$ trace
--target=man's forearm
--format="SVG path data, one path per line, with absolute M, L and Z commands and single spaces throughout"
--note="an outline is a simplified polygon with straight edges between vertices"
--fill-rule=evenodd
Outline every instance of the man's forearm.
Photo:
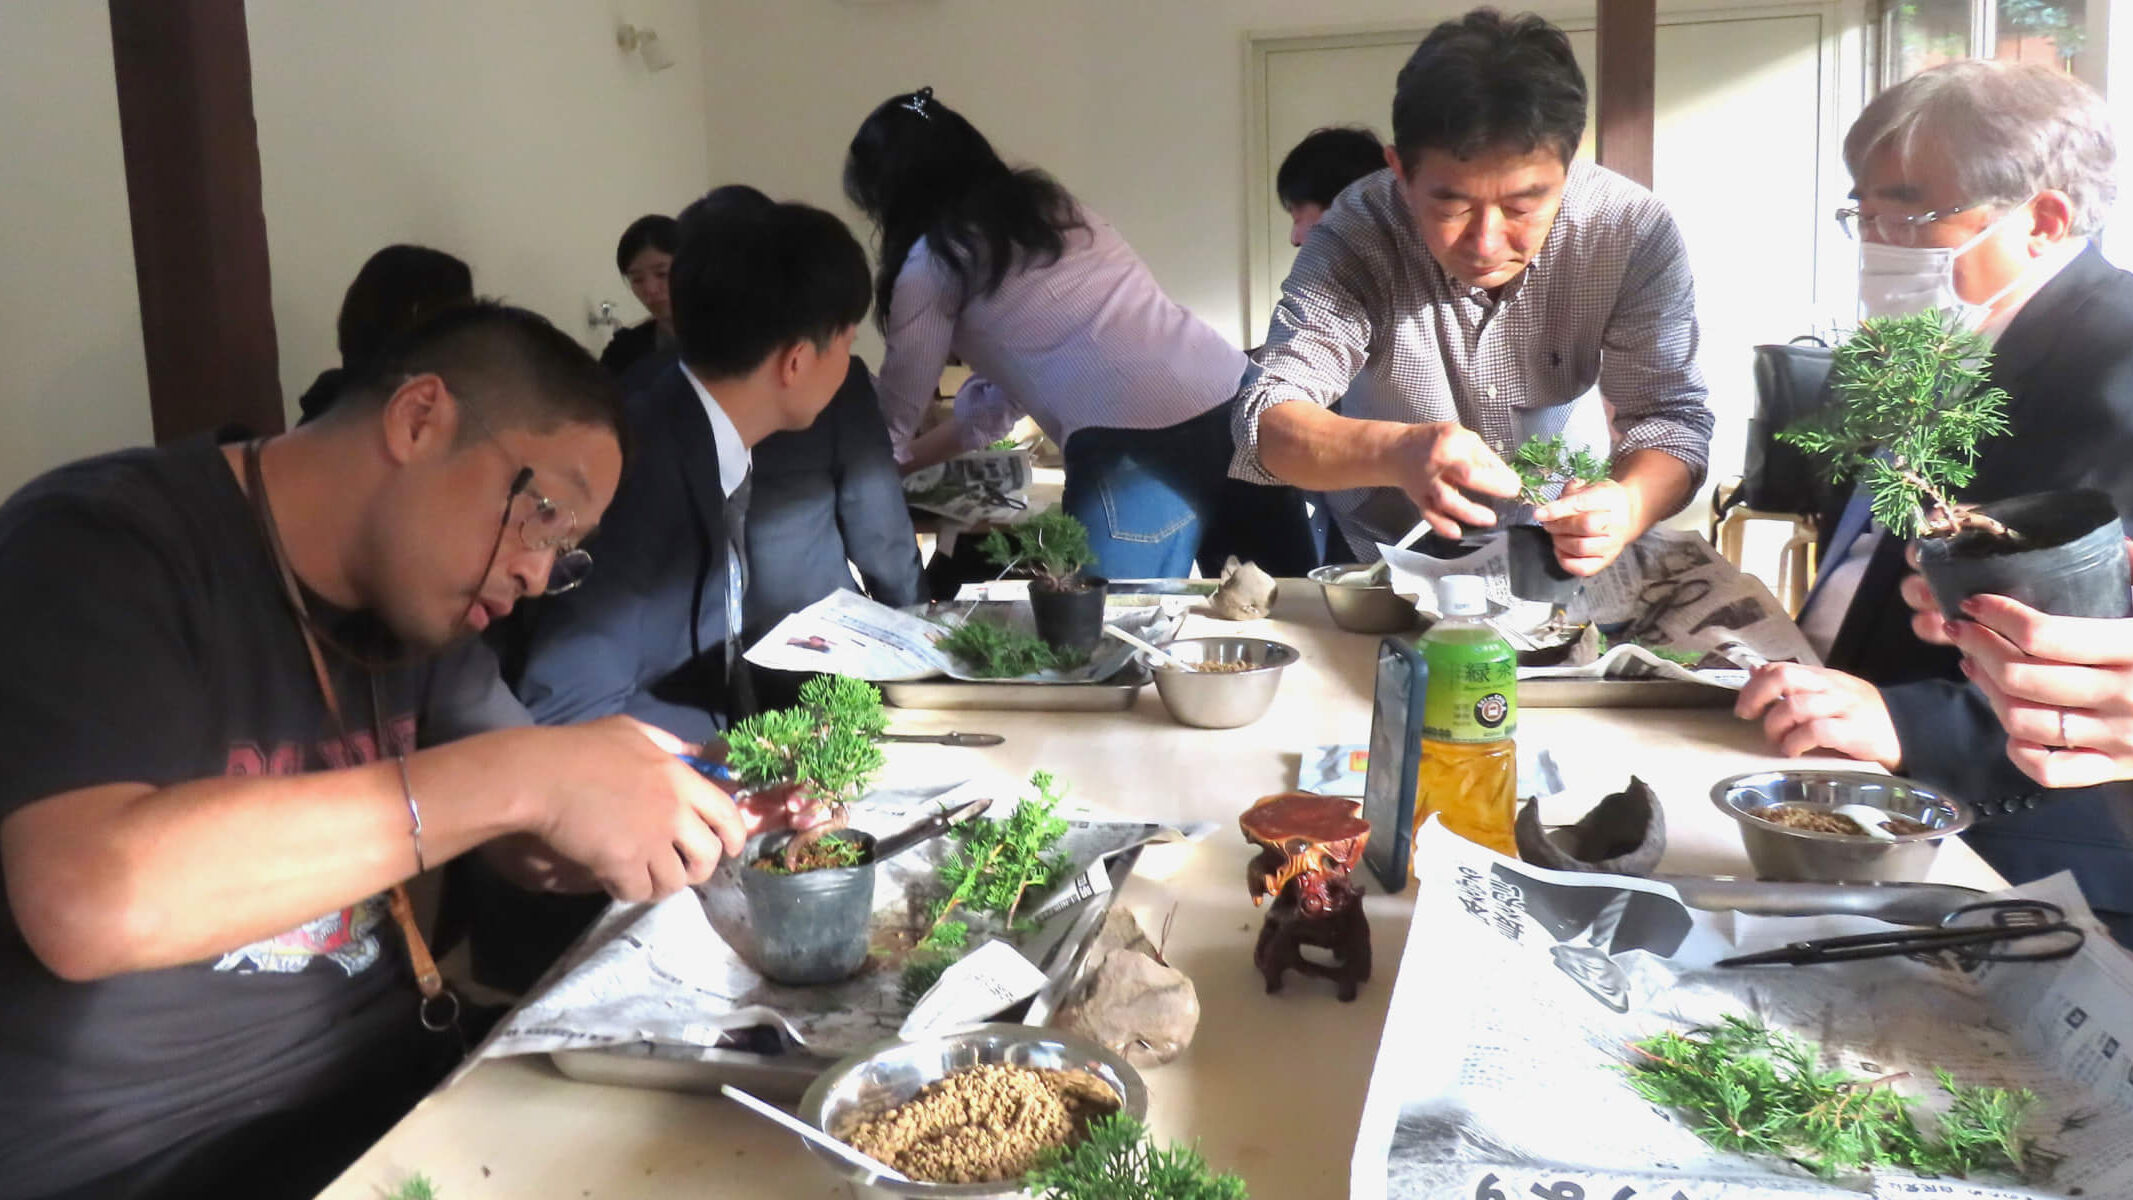
M 406 879 L 416 872 L 412 825 L 397 766 L 390 761 L 298 776 L 205 779 L 161 789 L 114 783 L 37 800 L 0 821 L 0 858 L 12 911 L 31 949 L 58 975 L 81 980 L 199 961 L 289 930 Z M 425 861 L 437 865 L 487 840 L 533 825 L 530 798 L 509 794 L 497 785 L 509 772 L 511 733 L 499 733 L 419 753 L 408 760 L 409 777 L 422 814 Z
M 1401 486 L 1401 477 L 1397 468 L 1405 444 L 1422 426 L 1345 417 L 1309 402 L 1295 401 L 1272 405 L 1258 416 L 1258 444 L 1261 463 L 1269 473 L 1291 485 L 1311 490 L 1334 490 L 1363 487 Z
M 1690 499 L 1695 477 L 1688 465 L 1665 451 L 1653 449 L 1634 450 L 1615 462 L 1612 474 L 1630 495 L 1635 532 L 1630 540 L 1681 510 Z

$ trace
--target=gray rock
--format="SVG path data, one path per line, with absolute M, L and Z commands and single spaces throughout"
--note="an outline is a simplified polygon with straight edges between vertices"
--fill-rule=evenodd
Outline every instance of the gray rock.
M 1278 585 L 1274 578 L 1253 563 L 1243 562 L 1231 555 L 1223 569 L 1220 586 L 1210 599 L 1209 608 L 1213 614 L 1224 619 L 1239 621 L 1260 619 L 1269 615 L 1278 595 Z
M 1129 909 L 1113 906 L 1092 950 L 1082 978 L 1056 1014 L 1053 1024 L 1104 1045 L 1138 1067 L 1159 1065 L 1175 1059 L 1192 1041 L 1201 1013 L 1195 989 L 1187 975 L 1157 960 L 1154 947 Z

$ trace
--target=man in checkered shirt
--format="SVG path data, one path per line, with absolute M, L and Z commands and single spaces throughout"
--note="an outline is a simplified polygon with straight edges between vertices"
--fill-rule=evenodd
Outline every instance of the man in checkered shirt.
M 1597 384 L 1613 411 L 1612 479 L 1592 486 L 1571 485 L 1532 516 L 1551 532 L 1559 560 L 1574 574 L 1596 574 L 1648 527 L 1683 507 L 1704 474 L 1713 422 L 1696 356 L 1698 338 L 1689 265 L 1673 218 L 1648 190 L 1591 163 L 1571 163 L 1586 121 L 1586 84 L 1563 32 L 1535 17 L 1506 18 L 1485 8 L 1437 26 L 1398 76 L 1388 168 L 1347 188 L 1306 241 L 1285 284 L 1267 338 L 1244 375 L 1235 417 L 1237 478 L 1326 490 L 1339 528 L 1358 558 L 1376 559 L 1375 543 L 1396 541 L 1422 517 L 1449 538 L 1511 511 L 1520 482 L 1504 461 L 1526 437 L 1562 433 L 1578 398 Z

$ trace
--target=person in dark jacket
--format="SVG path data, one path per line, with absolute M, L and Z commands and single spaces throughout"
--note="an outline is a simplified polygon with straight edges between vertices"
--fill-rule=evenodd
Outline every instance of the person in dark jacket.
M 745 530 L 749 568 L 745 603 L 744 642 L 753 644 L 781 619 L 840 589 L 860 590 L 878 602 L 898 608 L 925 600 L 917 542 L 901 486 L 901 475 L 865 362 L 853 357 L 843 385 L 809 428 L 773 434 L 754 448 L 754 486 Z M 759 669 L 755 674 L 756 699 L 765 708 L 790 706 L 803 676 Z
M 436 312 L 474 299 L 471 270 L 466 262 L 444 251 L 416 245 L 395 244 L 380 250 L 367 259 L 345 293 L 336 324 L 337 347 L 342 363 L 323 371 L 299 399 L 300 424 L 314 420 L 331 405 L 346 383 L 350 369 L 372 358 L 394 338 Z
M 678 224 L 673 217 L 650 213 L 633 221 L 620 237 L 616 251 L 617 268 L 649 315 L 647 321 L 618 329 L 600 355 L 600 364 L 624 382 L 628 391 L 632 368 L 655 356 L 670 358 L 675 347 L 674 323 L 669 290 L 669 276 L 678 241 Z
M 1850 214 L 1868 249 L 1862 287 L 1869 316 L 1953 307 L 1996 343 L 1988 380 L 2008 393 L 2011 435 L 1982 442 L 1964 501 L 1985 502 L 2060 488 L 2096 488 L 2110 495 L 2124 519 L 2133 510 L 2133 275 L 2107 263 L 2089 239 L 2102 228 L 2115 194 L 2115 149 L 2102 99 L 2082 82 L 2038 67 L 1962 61 L 1924 72 L 1876 97 L 1845 139 L 1859 207 Z M 1790 755 L 1821 749 L 1867 760 L 1947 789 L 1976 805 L 1985 818 L 1966 838 L 1988 863 L 2018 882 L 2070 868 L 2099 914 L 2133 914 L 2133 848 L 2111 811 L 2123 798 L 2089 789 L 2041 789 L 2005 762 L 2006 737 L 1985 698 L 1965 683 L 1957 651 L 1919 640 L 1898 590 L 1906 574 L 1904 542 L 1873 530 L 1856 496 L 1825 517 L 1824 567 L 1802 614 L 1802 628 L 1825 650 L 1826 669 L 1785 664 L 1759 671 L 1740 696 L 1738 713 L 1761 720 L 1773 742 Z

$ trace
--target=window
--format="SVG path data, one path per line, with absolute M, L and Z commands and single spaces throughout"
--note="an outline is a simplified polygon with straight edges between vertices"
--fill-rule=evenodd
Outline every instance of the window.
M 2089 0 L 1884 0 L 1882 11 L 1883 45 L 1880 68 L 1884 86 L 1945 62 L 1968 57 L 1992 57 L 2000 60 L 2039 63 L 2077 74 L 2087 35 Z

